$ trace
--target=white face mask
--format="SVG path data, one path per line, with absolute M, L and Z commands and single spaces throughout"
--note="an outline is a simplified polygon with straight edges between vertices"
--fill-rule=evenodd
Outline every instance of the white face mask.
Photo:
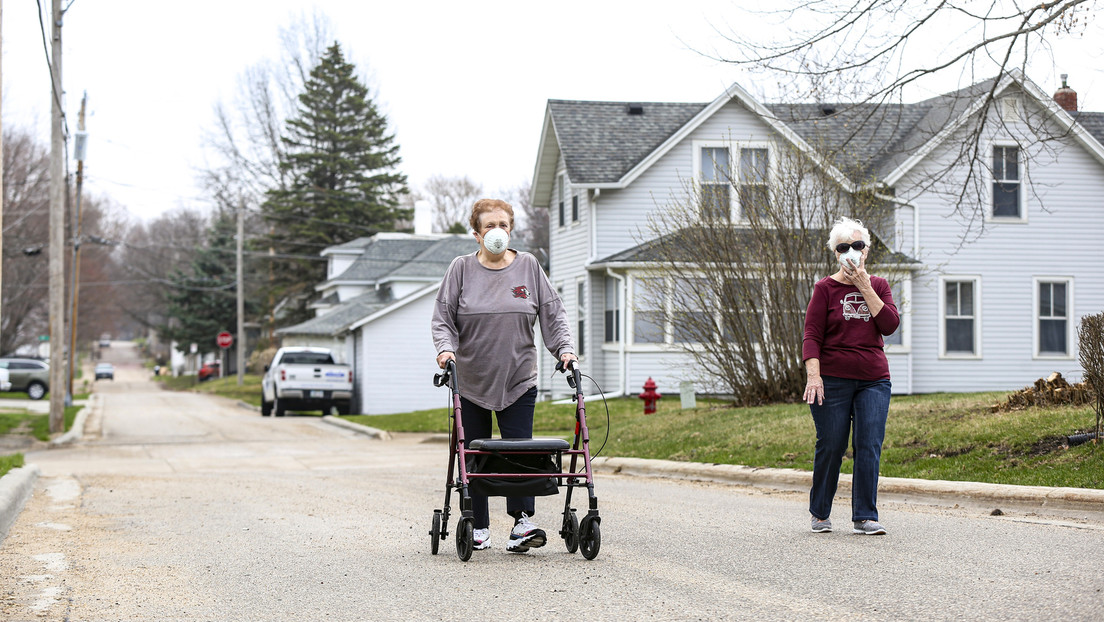
M 503 228 L 495 228 L 483 236 L 484 248 L 493 255 L 498 255 L 502 253 L 506 250 L 509 240 L 509 235 Z
M 852 267 L 857 268 L 860 265 L 862 257 L 862 251 L 859 251 L 852 248 L 845 253 L 840 254 L 839 261 L 845 267 Z M 853 262 L 853 266 L 852 266 L 847 262 Z

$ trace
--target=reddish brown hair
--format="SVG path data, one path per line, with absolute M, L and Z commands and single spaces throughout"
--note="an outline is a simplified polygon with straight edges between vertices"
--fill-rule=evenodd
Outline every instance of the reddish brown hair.
M 511 231 L 513 229 L 514 223 L 514 214 L 512 206 L 507 202 L 497 199 L 479 199 L 473 205 L 469 223 L 473 231 L 480 232 L 480 219 L 482 214 L 499 209 L 503 210 L 509 215 Z

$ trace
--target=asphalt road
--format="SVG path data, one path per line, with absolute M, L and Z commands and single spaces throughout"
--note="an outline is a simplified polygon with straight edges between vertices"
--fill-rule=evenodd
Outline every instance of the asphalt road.
M 539 499 L 537 521 L 552 533 L 549 545 L 520 556 L 503 551 L 509 525 L 501 498 L 492 500 L 492 550 L 476 551 L 468 563 L 458 561 L 450 540 L 436 557 L 429 554 L 428 530 L 433 509 L 442 506 L 447 449 L 413 434 L 379 442 L 307 417 L 264 418 L 227 400 L 194 394 L 162 392 L 149 382 L 130 352 L 115 346 L 109 356 L 118 364 L 117 381 L 96 383 L 103 398 L 102 412 L 89 418 L 84 441 L 71 447 L 31 452 L 26 458 L 43 469 L 34 494 L 0 547 L 0 618 L 7 620 L 553 620 L 934 619 L 1100 620 L 1104 613 L 1104 558 L 1098 554 L 1104 528 L 1099 516 L 1033 514 L 1011 511 L 992 517 L 987 511 L 882 500 L 882 521 L 891 532 L 885 537 L 856 536 L 845 530 L 849 500 L 837 499 L 834 534 L 810 533 L 804 493 L 604 474 L 596 482 L 603 516 L 601 553 L 593 562 L 567 553 L 555 532 L 553 515 L 562 497 Z

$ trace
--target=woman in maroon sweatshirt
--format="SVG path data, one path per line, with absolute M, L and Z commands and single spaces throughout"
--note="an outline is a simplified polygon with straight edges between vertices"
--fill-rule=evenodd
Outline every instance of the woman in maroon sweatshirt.
M 891 335 L 899 326 L 899 317 L 887 280 L 866 273 L 865 265 L 871 242 L 869 232 L 859 221 L 843 218 L 830 231 L 828 245 L 836 255 L 839 268 L 835 273 L 817 282 L 807 310 L 802 353 L 808 377 L 803 397 L 810 405 L 817 435 L 810 503 L 812 531 L 831 532 L 832 526 L 829 517 L 838 482 L 840 466 L 853 431 L 854 464 L 852 486 L 852 510 L 853 534 L 882 535 L 887 532 L 878 522 L 876 500 L 881 450 L 890 400 L 891 386 L 888 362 L 883 350 L 883 335 Z

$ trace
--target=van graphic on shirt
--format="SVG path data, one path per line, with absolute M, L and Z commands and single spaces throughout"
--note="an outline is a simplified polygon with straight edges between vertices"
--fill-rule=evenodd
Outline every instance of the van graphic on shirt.
M 865 322 L 869 321 L 871 317 L 868 307 L 860 293 L 856 292 L 852 292 L 847 294 L 841 301 L 844 320 L 857 319 L 861 319 Z

